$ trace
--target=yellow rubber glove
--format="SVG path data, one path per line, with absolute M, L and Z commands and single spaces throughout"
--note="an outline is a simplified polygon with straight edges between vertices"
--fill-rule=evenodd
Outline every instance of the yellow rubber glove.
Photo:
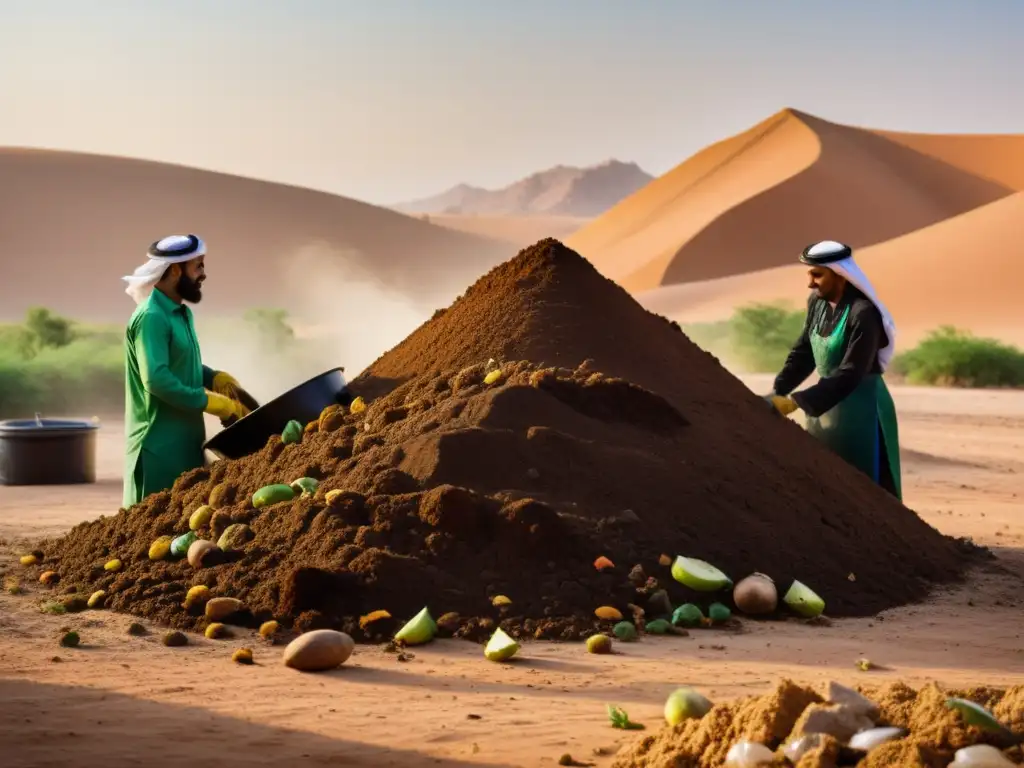
M 784 416 L 787 416 L 799 409 L 798 405 L 791 397 L 785 396 L 771 395 L 770 401 L 777 411 Z
M 247 409 L 246 413 L 258 407 L 259 403 L 245 390 L 241 387 L 238 381 L 234 377 L 227 373 L 222 371 L 217 371 L 214 375 L 212 383 L 212 388 L 214 392 L 228 397 L 242 404 Z
M 219 371 L 215 373 L 212 382 L 212 389 L 215 393 L 226 396 L 232 399 L 238 400 L 238 392 L 241 388 L 239 382 L 227 372 Z
M 214 392 L 207 392 L 208 400 L 204 411 L 219 418 L 223 422 L 233 421 L 241 418 L 248 414 L 249 410 L 242 404 L 224 395 Z

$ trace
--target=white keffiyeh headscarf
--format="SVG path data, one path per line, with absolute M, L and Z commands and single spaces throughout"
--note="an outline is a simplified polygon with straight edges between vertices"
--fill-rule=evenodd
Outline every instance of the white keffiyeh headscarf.
M 824 267 L 842 276 L 868 298 L 875 306 L 881 315 L 884 329 L 887 337 L 888 344 L 878 350 L 878 361 L 883 372 L 887 369 L 894 355 L 897 330 L 891 313 L 879 299 L 871 282 L 854 260 L 852 248 L 836 241 L 823 241 L 810 246 L 804 250 L 801 260 L 810 265 Z
M 154 243 L 147 252 L 147 261 L 137 268 L 132 275 L 121 278 L 127 283 L 126 293 L 138 304 L 145 300 L 162 277 L 169 265 L 186 262 L 206 254 L 206 247 L 204 241 L 196 236 L 191 235 L 173 235 L 162 239 Z

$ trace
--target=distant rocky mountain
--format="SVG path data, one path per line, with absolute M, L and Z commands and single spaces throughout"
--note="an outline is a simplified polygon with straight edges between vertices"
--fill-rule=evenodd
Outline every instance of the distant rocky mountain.
M 591 217 L 599 215 L 649 183 L 654 178 L 635 164 L 611 160 L 599 165 L 583 168 L 560 165 L 531 175 L 502 189 L 492 190 L 460 184 L 436 196 L 395 205 L 394 209 L 411 214 L 494 215 L 553 215 Z

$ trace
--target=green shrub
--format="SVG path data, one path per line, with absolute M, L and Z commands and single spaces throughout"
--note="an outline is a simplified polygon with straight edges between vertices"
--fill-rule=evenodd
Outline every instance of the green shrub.
M 67 346 L 74 340 L 75 335 L 72 321 L 54 314 L 48 309 L 44 307 L 34 307 L 27 310 L 24 326 L 25 330 L 34 337 L 40 347 L 51 347 L 58 348 Z
M 728 320 L 683 326 L 683 330 L 694 343 L 723 360 L 730 366 L 748 373 L 775 373 L 781 368 L 789 352 L 801 333 L 805 318 L 804 311 L 792 310 L 784 304 L 754 304 L 738 308 Z
M 1024 387 L 1024 351 L 994 339 L 980 338 L 951 327 L 942 327 L 928 335 L 918 346 L 899 355 L 892 362 L 889 373 L 912 384 L 965 387 Z M 801 331 L 805 316 L 804 311 L 794 311 L 781 304 L 755 304 L 739 308 L 728 321 L 685 326 L 683 330 L 698 345 L 746 373 L 773 373 L 779 370 Z
M 0 417 L 29 417 L 37 412 L 46 415 L 90 415 L 94 412 L 112 413 L 123 409 L 124 375 L 120 346 L 87 338 L 74 341 L 63 347 L 41 349 L 33 358 L 25 359 L 6 350 L 0 351 Z M 81 409 L 88 409 L 88 413 L 75 413 Z
M 0 325 L 0 418 L 29 418 L 37 412 L 45 416 L 72 415 L 83 416 L 117 414 L 123 412 L 125 385 L 123 342 L 124 328 L 115 326 L 93 326 L 77 323 L 59 316 L 44 308 L 34 308 L 27 313 L 25 324 Z M 251 340 L 257 350 L 267 350 L 296 357 L 303 351 L 283 310 L 257 309 L 247 313 L 243 319 L 227 320 L 208 320 L 205 326 L 211 334 Z
M 913 384 L 966 387 L 1024 387 L 1024 351 L 994 339 L 977 337 L 949 326 L 945 326 L 931 333 L 916 347 L 895 357 L 889 371 Z
M 793 311 L 783 304 L 754 304 L 737 309 L 730 322 L 730 342 L 738 362 L 751 372 L 777 372 L 782 366 L 789 352 L 800 335 L 805 321 L 805 311 Z

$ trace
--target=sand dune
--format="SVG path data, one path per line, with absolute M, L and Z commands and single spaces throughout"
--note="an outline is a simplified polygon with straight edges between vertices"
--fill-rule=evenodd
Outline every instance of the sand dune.
M 990 137 L 941 137 L 886 133 L 839 125 L 787 108 L 744 133 L 708 147 L 611 209 L 569 238 L 567 243 L 591 260 L 601 271 L 635 293 L 662 286 L 739 275 L 791 263 L 803 244 L 826 238 L 840 239 L 860 248 L 878 245 L 997 201 L 1024 187 L 1024 136 Z
M 123 320 L 132 307 L 119 278 L 138 266 L 150 242 L 169 233 L 192 231 L 205 236 L 209 247 L 208 271 L 210 278 L 204 310 L 230 314 L 251 305 L 301 307 L 303 282 L 323 288 L 327 266 L 334 281 L 349 275 L 369 275 L 391 287 L 411 291 L 431 306 L 444 306 L 476 276 L 515 253 L 508 243 L 436 226 L 395 212 L 323 192 L 155 162 L 54 151 L 2 149 L 0 153 L 0 251 L 4 255 L 0 285 L 0 319 L 20 317 L 28 306 L 40 304 L 85 320 Z
M 591 217 L 602 213 L 652 180 L 651 176 L 634 163 L 610 160 L 601 164 L 583 168 L 561 165 L 533 174 L 501 189 L 490 190 L 463 184 L 432 197 L 395 205 L 394 209 L 407 213 L 500 216 L 544 215 L 553 216 Z
M 526 247 L 548 237 L 564 239 L 584 226 L 591 219 L 571 216 L 548 216 L 544 215 L 530 216 L 503 216 L 437 214 L 428 216 L 430 222 L 459 231 L 504 241 L 518 248 Z
M 1024 344 L 1024 313 L 1020 308 L 1021 269 L 1024 262 L 1024 192 L 1011 195 L 928 227 L 857 252 L 856 259 L 871 278 L 881 298 L 893 313 L 900 333 L 900 346 L 905 349 L 937 326 L 952 325 L 1017 344 Z M 646 307 L 683 323 L 708 321 L 728 317 L 736 306 L 756 301 L 788 300 L 798 307 L 807 297 L 805 269 L 797 264 L 727 278 L 662 287 L 636 296 Z
M 1024 191 L 1024 135 L 957 135 L 904 133 L 884 131 L 874 131 L 879 135 L 968 172 L 1020 191 Z

